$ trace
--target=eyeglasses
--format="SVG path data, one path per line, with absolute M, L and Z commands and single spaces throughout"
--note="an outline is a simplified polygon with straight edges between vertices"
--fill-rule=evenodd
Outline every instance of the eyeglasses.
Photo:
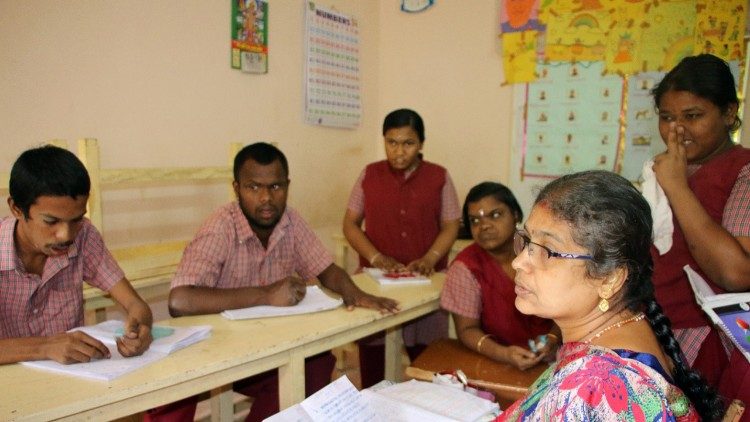
M 522 231 L 517 231 L 514 235 L 514 250 L 516 255 L 520 255 L 525 249 L 528 249 L 528 254 L 534 265 L 543 267 L 550 258 L 575 259 L 582 259 L 591 260 L 594 258 L 589 255 L 555 252 L 544 246 L 531 241 L 527 233 Z

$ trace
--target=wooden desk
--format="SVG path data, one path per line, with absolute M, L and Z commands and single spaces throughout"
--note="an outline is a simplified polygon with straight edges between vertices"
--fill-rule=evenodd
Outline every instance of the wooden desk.
M 381 287 L 366 275 L 355 275 L 354 280 L 364 291 L 394 298 L 400 302 L 402 311 L 394 315 L 381 315 L 376 311 L 358 308 L 348 312 L 344 307 L 335 310 L 305 315 L 238 321 L 227 320 L 218 315 L 186 317 L 162 321 L 162 325 L 180 326 L 209 324 L 214 327 L 210 338 L 173 354 L 160 361 L 110 382 L 103 382 L 70 377 L 28 368 L 18 364 L 0 366 L 0 382 L 3 398 L 0 402 L 0 420 L 20 420 L 83 419 L 106 420 L 128 415 L 209 390 L 213 392 L 212 415 L 213 419 L 232 420 L 231 403 L 231 382 L 279 367 L 281 408 L 285 408 L 304 399 L 304 358 L 386 329 L 386 377 L 399 381 L 401 339 L 400 324 L 438 309 L 444 274 L 437 274 L 430 285 L 389 287 Z
M 544 364 L 540 364 L 525 371 L 520 370 L 508 364 L 496 362 L 467 348 L 461 344 L 459 340 L 451 339 L 444 339 L 431 344 L 410 366 L 436 372 L 452 371 L 460 368 L 471 379 L 502 383 L 520 387 L 529 387 L 548 366 Z M 501 391 L 494 391 L 500 405 L 505 409 L 522 395 Z

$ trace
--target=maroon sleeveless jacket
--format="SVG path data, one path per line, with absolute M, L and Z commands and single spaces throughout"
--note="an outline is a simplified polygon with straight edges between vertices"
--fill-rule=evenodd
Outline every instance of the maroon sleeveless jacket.
M 482 301 L 481 323 L 484 331 L 495 336 L 499 343 L 506 345 L 514 345 L 527 348 L 529 339 L 549 332 L 552 326 L 552 321 L 534 316 L 523 314 L 515 308 L 516 295 L 514 289 L 514 282 L 505 272 L 493 257 L 476 243 L 473 243 L 457 255 L 455 260 L 464 263 L 481 285 Z
M 442 200 L 442 191 L 446 178 L 446 170 L 442 167 L 423 160 L 408 178 L 404 179 L 402 172 L 393 171 L 386 160 L 368 165 L 363 179 L 365 232 L 368 238 L 380 252 L 406 264 L 425 255 L 440 232 Z M 448 260 L 444 256 L 435 266 L 436 271 L 444 269 Z M 369 266 L 368 258 L 360 256 L 360 266 Z
M 694 295 L 683 269 L 683 265 L 689 265 L 702 276 L 716 293 L 726 292 L 710 280 L 700 268 L 691 254 L 677 219 L 673 215 L 673 243 L 671 249 L 662 256 L 652 244 L 651 252 L 654 262 L 654 270 L 653 279 L 656 298 L 671 321 L 673 328 L 690 328 L 702 326 L 711 326 L 710 319 L 704 314 L 695 300 Z M 736 146 L 702 165 L 688 180 L 689 186 L 704 208 L 714 221 L 721 225 L 724 208 L 741 169 L 750 162 L 750 150 Z

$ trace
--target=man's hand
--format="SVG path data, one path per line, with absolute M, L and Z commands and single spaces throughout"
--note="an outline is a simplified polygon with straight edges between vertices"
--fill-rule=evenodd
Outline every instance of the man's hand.
M 266 304 L 272 306 L 293 306 L 300 302 L 304 297 L 306 293 L 306 282 L 298 277 L 290 276 L 266 286 Z
M 94 359 L 110 358 L 110 353 L 107 347 L 98 340 L 80 331 L 75 331 L 68 333 L 63 333 L 52 336 L 47 339 L 46 343 L 42 346 L 44 355 L 47 358 L 63 364 L 68 364 L 84 362 L 88 362 Z
M 151 333 L 151 327 L 145 324 L 141 324 L 134 318 L 129 318 L 124 328 L 124 336 L 116 338 L 117 346 L 119 352 L 122 356 L 127 357 L 138 356 L 144 353 L 148 348 L 153 340 Z
M 360 307 L 374 309 L 380 311 L 381 314 L 391 314 L 399 312 L 400 310 L 398 302 L 389 298 L 375 296 L 360 291 L 348 297 L 343 297 L 344 302 L 348 310 L 352 310 L 355 307 Z

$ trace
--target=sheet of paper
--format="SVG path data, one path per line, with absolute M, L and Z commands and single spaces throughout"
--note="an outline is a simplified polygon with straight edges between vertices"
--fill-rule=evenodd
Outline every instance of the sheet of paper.
M 21 362 L 26 366 L 76 376 L 100 380 L 111 380 L 163 358 L 170 353 L 202 340 L 210 336 L 211 326 L 173 327 L 154 326 L 155 339 L 148 350 L 140 356 L 125 358 L 118 352 L 115 338 L 121 335 L 123 327 L 123 321 L 110 320 L 92 326 L 78 327 L 69 331 L 82 331 L 99 340 L 109 349 L 112 358 L 96 360 L 91 362 L 65 365 L 51 360 Z
M 233 320 L 270 317 L 302 314 L 322 311 L 336 308 L 344 304 L 342 299 L 334 299 L 328 296 L 317 286 L 308 286 L 305 297 L 297 305 L 288 307 L 266 306 L 258 306 L 233 310 L 228 310 L 221 313 L 222 316 L 228 319 Z
M 476 420 L 485 415 L 499 410 L 498 404 L 467 393 L 452 387 L 422 381 L 413 380 L 404 382 L 379 390 L 375 394 L 394 400 L 411 404 L 434 414 L 441 415 L 448 420 L 471 422 Z M 377 410 L 381 408 L 380 404 L 376 406 Z M 414 420 L 427 420 L 425 419 L 410 419 Z M 432 418 L 428 420 L 437 420 Z
M 346 376 L 342 376 L 324 388 L 303 401 L 300 405 L 311 419 L 316 422 L 360 422 L 382 420 L 377 418 L 375 411 L 365 398 L 361 395 Z
M 23 365 L 34 368 L 70 375 L 92 379 L 109 381 L 147 365 L 165 357 L 168 354 L 150 350 L 146 351 L 143 355 L 135 357 L 126 358 L 121 356 L 114 345 L 106 344 L 111 354 L 111 359 L 101 359 L 90 362 L 64 365 L 51 360 L 22 362 Z
M 154 325 L 152 328 L 152 335 L 154 339 L 149 349 L 168 354 L 188 346 L 209 337 L 211 332 L 212 327 L 207 325 L 184 327 L 171 327 Z M 91 326 L 79 327 L 73 330 L 80 330 L 98 339 L 108 345 L 115 345 L 115 337 L 122 336 L 124 326 L 122 321 L 110 320 Z

